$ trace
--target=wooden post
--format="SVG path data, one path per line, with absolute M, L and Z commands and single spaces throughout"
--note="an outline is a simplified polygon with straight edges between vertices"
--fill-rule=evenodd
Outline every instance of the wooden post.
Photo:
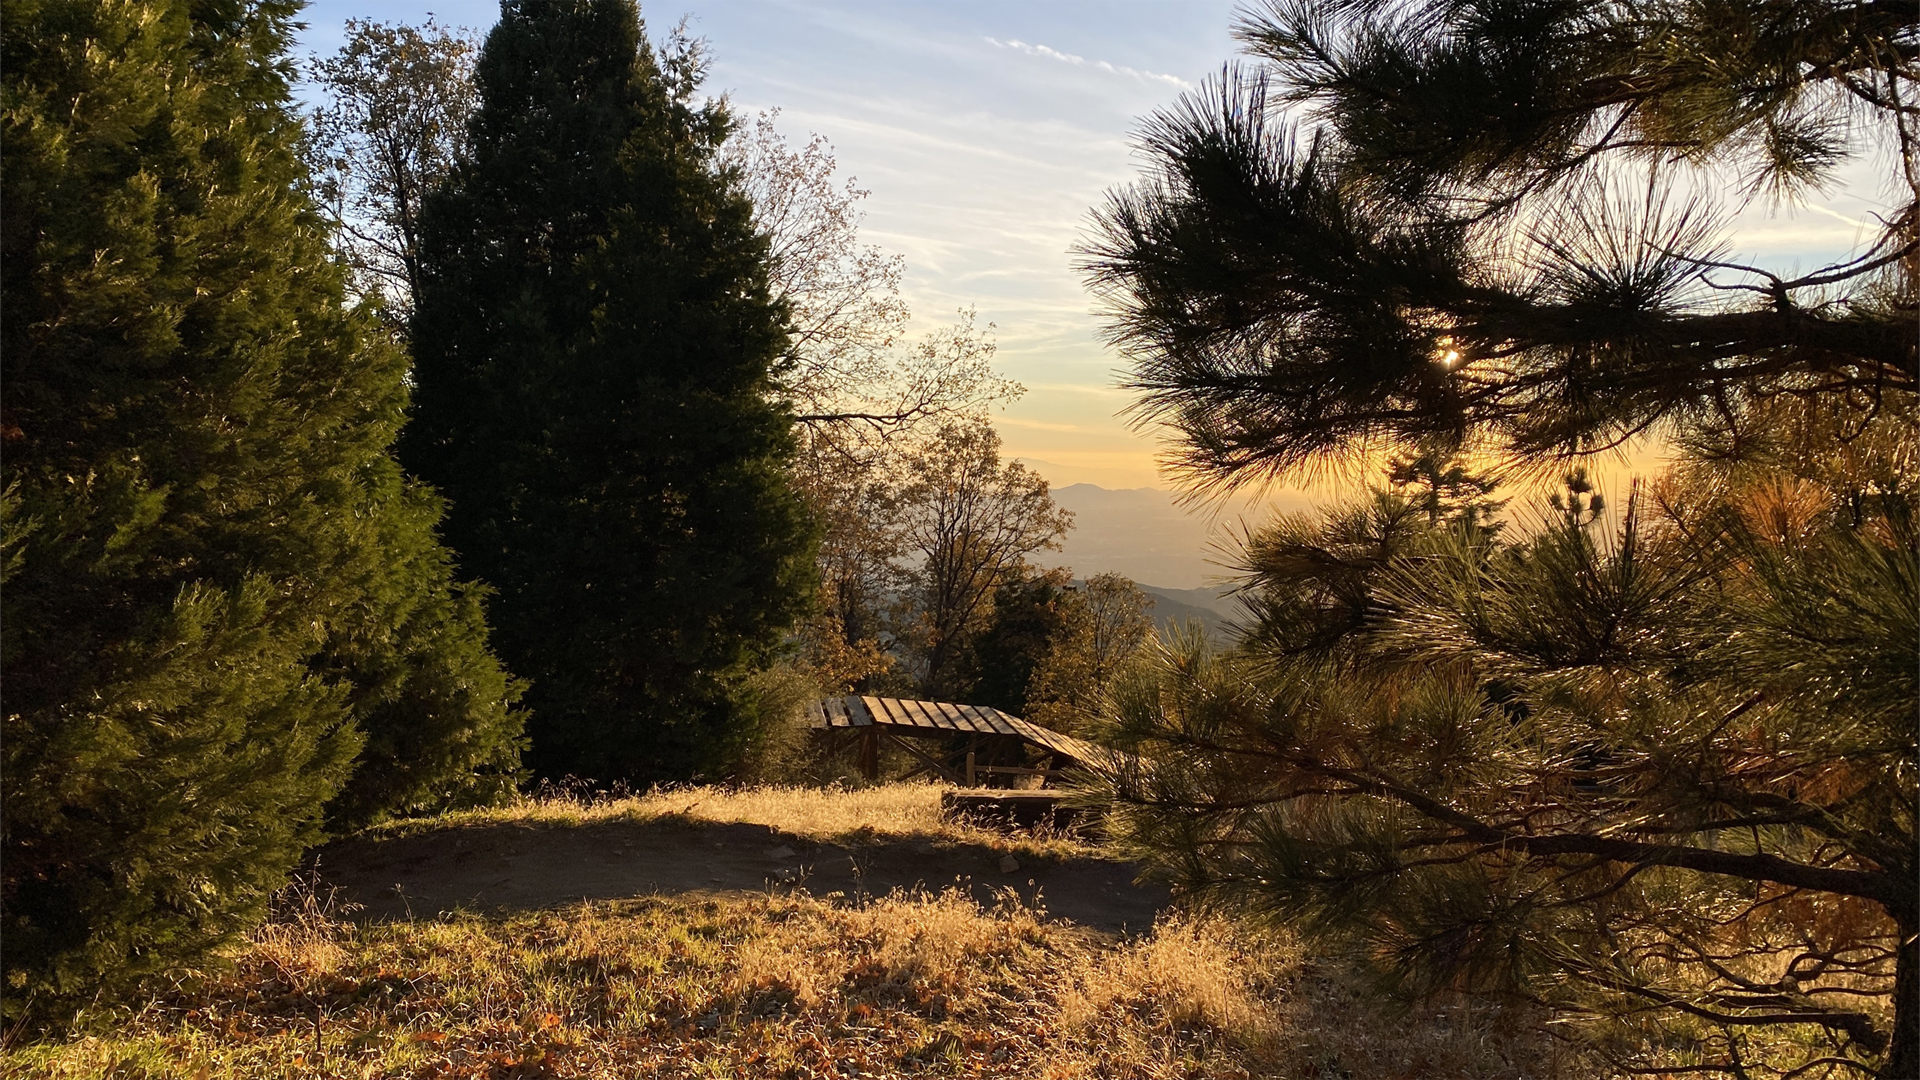
M 867 780 L 876 780 L 878 776 L 878 732 L 870 726 L 864 734 L 861 747 L 860 762 L 863 774 Z
M 970 789 L 976 786 L 976 753 L 972 750 L 968 750 L 966 757 L 966 786 Z

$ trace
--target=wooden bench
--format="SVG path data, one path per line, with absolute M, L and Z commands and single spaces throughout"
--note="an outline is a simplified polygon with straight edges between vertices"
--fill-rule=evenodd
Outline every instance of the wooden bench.
M 965 772 L 965 787 L 970 789 L 982 786 L 980 782 L 981 778 L 995 775 L 1018 776 L 1041 776 L 1043 781 L 1060 779 L 1066 775 L 1065 770 L 1027 767 L 977 764 L 977 754 L 969 750 L 966 756 Z
M 1084 820 L 1087 816 L 1081 808 L 1064 805 L 1065 793 L 1045 790 L 964 789 L 941 792 L 941 813 L 943 819 L 968 823 L 979 827 L 1005 829 L 1043 826 L 1064 829 Z

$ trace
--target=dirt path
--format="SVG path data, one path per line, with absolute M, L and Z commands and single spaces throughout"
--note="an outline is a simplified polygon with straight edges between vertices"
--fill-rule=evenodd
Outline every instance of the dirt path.
M 753 891 L 803 887 L 813 894 L 882 895 L 895 889 L 964 888 L 984 904 L 1007 888 L 1059 918 L 1112 934 L 1145 932 L 1171 897 L 1163 886 L 1136 884 L 1133 865 L 1094 859 L 1052 860 L 1018 856 L 1008 868 L 1004 850 L 946 839 L 877 837 L 866 842 L 819 842 L 754 824 L 707 824 L 678 820 L 645 822 L 617 821 L 575 826 L 499 825 L 458 827 L 423 835 L 387 839 L 351 838 L 321 849 L 316 866 L 323 881 L 341 889 L 343 898 L 363 905 L 362 919 L 419 918 L 457 909 L 502 912 L 540 908 L 587 899 L 612 899 L 639 895 Z

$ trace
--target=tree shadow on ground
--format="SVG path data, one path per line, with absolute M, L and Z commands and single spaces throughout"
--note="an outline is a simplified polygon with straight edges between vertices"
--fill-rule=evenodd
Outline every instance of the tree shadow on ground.
M 324 847 L 312 861 L 323 884 L 339 888 L 339 899 L 359 905 L 362 920 L 426 918 L 457 910 L 499 914 L 571 903 L 639 896 L 778 891 L 802 887 L 817 897 L 840 893 L 851 901 L 899 890 L 958 888 L 987 905 L 1011 891 L 1023 902 L 1090 929 L 1119 934 L 1144 933 L 1172 899 L 1166 886 L 1136 883 L 1136 865 L 1091 858 L 1059 859 L 1010 854 L 1002 847 L 937 835 L 816 840 L 756 824 L 715 824 L 668 818 L 642 822 L 616 820 L 577 825 L 521 824 L 471 825 L 400 837 L 354 836 Z

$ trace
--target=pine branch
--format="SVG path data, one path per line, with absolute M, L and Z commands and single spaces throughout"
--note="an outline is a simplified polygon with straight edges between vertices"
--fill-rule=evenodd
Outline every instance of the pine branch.
M 1371 793 L 1402 803 L 1430 820 L 1451 825 L 1457 830 L 1454 841 L 1474 843 L 1489 851 L 1519 851 L 1541 859 L 1583 854 L 1630 865 L 1664 866 L 1874 900 L 1893 910 L 1911 908 L 1920 897 L 1920 889 L 1892 873 L 1809 865 L 1766 853 L 1745 854 L 1680 845 L 1647 843 L 1585 834 L 1529 834 L 1499 827 L 1451 806 L 1419 790 L 1377 774 L 1335 766 L 1305 754 L 1284 750 L 1261 751 L 1190 737 L 1182 740 L 1182 746 L 1217 754 L 1266 756 L 1307 772 L 1347 782 L 1357 792 Z

